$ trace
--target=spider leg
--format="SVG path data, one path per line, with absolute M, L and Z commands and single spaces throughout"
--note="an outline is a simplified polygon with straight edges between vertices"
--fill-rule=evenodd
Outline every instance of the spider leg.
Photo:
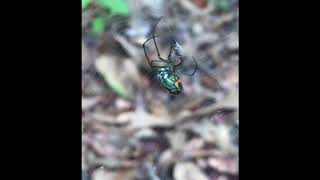
M 154 35 L 156 36 L 149 37 L 143 44 L 143 46 L 144 52 L 150 66 L 151 66 L 151 63 L 153 60 L 150 61 L 150 60 L 147 54 L 146 49 L 146 43 L 150 40 L 155 38 L 153 37 L 159 37 L 159 35 Z M 160 57 L 160 60 L 167 63 L 169 61 Z
M 157 25 L 162 18 L 163 17 L 160 17 L 155 24 L 153 30 L 153 37 L 152 35 L 156 49 L 157 50 L 158 58 L 164 61 L 166 60 L 160 56 L 159 50 L 156 42 L 154 33 Z
M 150 66 L 151 66 L 151 62 L 147 54 L 145 45 L 148 41 L 152 39 L 153 37 L 149 37 L 143 44 L 143 46 L 144 52 Z M 159 37 L 157 36 L 156 36 L 155 37 Z
M 172 50 L 173 47 L 171 45 L 170 50 L 170 51 L 168 55 L 168 59 L 169 59 L 173 56 L 171 56 Z
M 192 73 L 191 74 L 192 77 L 196 71 L 197 67 L 197 62 L 193 56 L 192 57 L 195 63 L 195 67 Z
M 196 71 L 197 67 L 197 62 L 193 56 L 192 57 L 195 63 L 195 67 L 192 73 L 190 74 L 185 73 L 182 71 L 180 72 L 186 75 L 193 76 Z M 181 61 L 176 65 L 174 66 L 177 67 L 182 67 L 182 64 L 183 60 Z

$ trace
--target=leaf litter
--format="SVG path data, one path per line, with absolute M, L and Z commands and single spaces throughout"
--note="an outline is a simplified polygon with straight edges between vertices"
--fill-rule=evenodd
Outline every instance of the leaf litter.
M 239 121 L 238 116 L 239 100 L 238 84 L 239 62 L 238 53 L 239 44 L 238 31 L 238 2 L 233 0 L 189 0 L 185 1 L 177 0 L 167 1 L 161 0 L 149 1 L 143 0 L 121 1 L 113 7 L 112 3 L 100 0 L 101 7 L 93 1 L 84 1 L 82 13 L 82 42 L 82 165 L 83 179 L 138 180 L 205 180 L 238 179 L 238 131 Z M 171 96 L 161 89 L 157 81 L 152 76 L 141 45 L 150 35 L 155 19 L 161 16 L 165 16 L 167 24 L 161 24 L 157 32 L 163 39 L 157 43 L 162 55 L 169 48 L 168 33 L 166 26 L 170 26 L 175 37 L 187 55 L 194 55 L 200 65 L 194 77 L 182 76 L 185 92 L 178 96 Z M 158 57 L 151 42 L 148 46 L 148 52 L 153 58 Z M 105 18 L 104 24 L 98 24 L 95 30 L 92 23 L 98 16 L 100 22 Z M 109 16 L 109 12 L 116 12 Z M 91 31 L 99 31 L 98 34 Z

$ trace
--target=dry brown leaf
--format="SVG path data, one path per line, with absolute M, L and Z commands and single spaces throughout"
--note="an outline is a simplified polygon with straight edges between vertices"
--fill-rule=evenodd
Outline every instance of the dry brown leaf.
M 105 80 L 114 91 L 119 95 L 124 97 L 128 97 L 132 95 L 130 83 L 129 84 L 126 80 L 126 73 L 119 62 L 119 58 L 117 57 L 112 56 L 108 55 L 110 56 L 102 56 L 98 58 L 97 59 L 95 64 L 96 68 L 100 74 L 104 77 Z
M 81 50 L 82 54 L 82 66 L 84 66 L 88 64 L 89 63 L 89 59 L 88 50 L 85 44 L 82 42 L 82 52 Z
M 117 174 L 116 172 L 108 172 L 104 170 L 102 169 L 104 168 L 101 168 L 97 169 L 97 170 L 93 172 L 92 176 L 92 180 L 115 180 L 115 178 Z
M 146 138 L 155 137 L 157 135 L 156 132 L 149 128 L 144 128 L 140 130 L 136 133 L 135 133 L 134 137 L 139 139 L 140 138 Z
M 130 102 L 122 98 L 117 98 L 115 102 L 115 105 L 117 108 L 118 109 L 121 111 L 127 110 L 132 106 Z
M 165 166 L 169 164 L 174 163 L 176 159 L 176 157 L 173 151 L 169 149 L 165 151 L 161 154 L 161 155 L 159 159 L 159 163 L 162 164 L 166 165 Z
M 221 77 L 219 81 L 224 88 L 229 89 L 237 89 L 237 86 L 239 82 L 239 68 L 238 64 L 234 64 L 236 65 L 230 65 L 232 66 L 228 69 L 226 71 L 223 76 L 224 77 Z
M 113 124 L 111 123 L 117 123 L 116 118 L 116 117 L 103 113 L 99 113 L 97 112 L 95 113 L 94 113 L 91 115 L 94 120 L 101 122 Z
M 166 134 L 171 145 L 171 148 L 175 151 L 177 150 L 178 151 L 182 149 L 184 149 L 185 142 L 186 138 L 186 136 L 185 132 L 181 131 L 173 131 L 175 132 L 170 132 Z
M 92 97 L 88 98 L 82 97 L 82 110 L 87 110 L 97 104 L 101 98 L 99 97 Z
M 204 146 L 205 143 L 203 139 L 199 138 L 195 138 L 191 140 L 184 146 L 184 151 L 189 152 L 190 152 L 200 149 Z
M 192 0 L 194 4 L 198 6 L 199 8 L 203 8 L 207 7 L 208 3 L 208 0 Z
M 177 163 L 174 168 L 174 179 L 177 180 L 209 180 L 205 173 L 200 170 L 196 165 L 190 162 L 180 162 L 182 163 Z
M 218 147 L 227 152 L 234 153 L 236 153 L 236 148 L 233 144 L 231 140 L 230 127 L 227 126 L 223 124 L 218 124 L 216 125 L 208 121 L 203 121 L 203 122 L 195 124 L 192 126 L 192 130 L 196 133 L 197 133 L 207 142 L 216 144 Z
M 238 161 L 235 159 L 230 159 L 223 157 L 210 157 L 208 160 L 208 165 L 213 168 L 214 168 L 223 173 L 227 173 L 234 174 L 234 175 L 238 174 Z
M 159 117 L 152 114 L 150 114 L 142 110 L 137 110 L 134 112 L 132 112 L 122 113 L 127 115 L 130 120 L 130 124 L 129 127 L 133 129 L 138 128 L 143 128 L 155 126 L 171 126 L 172 124 L 172 122 L 169 117 Z
M 234 88 L 232 88 L 231 92 L 229 94 L 216 104 L 216 108 L 218 109 L 221 108 L 233 108 L 237 110 L 239 107 L 239 93 L 238 89 Z

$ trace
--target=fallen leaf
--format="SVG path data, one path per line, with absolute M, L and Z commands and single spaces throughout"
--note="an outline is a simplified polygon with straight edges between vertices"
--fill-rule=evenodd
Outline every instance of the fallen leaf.
M 221 157 L 210 157 L 208 160 L 208 165 L 213 168 L 214 168 L 223 173 L 229 173 L 235 175 L 239 174 L 238 173 L 238 163 L 237 159 L 233 158 Z
M 170 142 L 171 146 L 171 147 L 175 152 L 175 150 L 179 150 L 183 149 L 183 148 L 185 144 L 186 136 L 185 132 L 181 131 L 173 131 L 175 132 L 170 132 L 166 134 Z
M 92 116 L 93 119 L 98 121 L 110 124 L 113 124 L 122 125 L 127 123 L 131 120 L 126 116 L 127 115 L 122 113 L 117 116 L 117 117 L 102 113 L 93 113 Z
M 238 109 L 239 107 L 239 93 L 238 89 L 232 88 L 231 92 L 229 92 L 229 94 L 216 104 L 216 108 L 218 109 L 219 108 L 231 108 Z
M 239 67 L 236 63 L 236 65 L 233 65 L 228 69 L 226 71 L 220 79 L 219 81 L 224 88 L 229 89 L 237 89 L 237 87 L 239 83 Z
M 102 169 L 104 168 L 100 168 L 96 170 L 95 170 L 92 175 L 92 180 L 113 180 L 116 175 L 116 173 L 114 172 L 108 172 L 104 170 Z
M 154 137 L 158 134 L 156 132 L 149 128 L 144 128 L 140 130 L 133 136 L 136 138 L 147 138 Z
M 184 146 L 184 151 L 189 152 L 190 152 L 201 149 L 204 145 L 205 143 L 203 139 L 199 138 L 195 138 L 191 140 Z
M 82 110 L 87 110 L 95 105 L 99 102 L 100 98 L 101 97 L 92 97 L 88 98 L 82 97 Z
M 128 80 L 136 82 L 136 83 L 140 83 L 140 78 L 139 71 L 137 67 L 137 66 L 132 59 L 128 59 L 128 58 L 123 60 L 123 71 L 125 72 L 125 76 Z
M 164 164 L 166 166 L 169 164 L 174 163 L 176 159 L 176 157 L 173 151 L 169 149 L 169 150 L 164 151 L 160 156 L 159 161 L 160 164 Z
M 190 162 L 184 162 L 180 163 L 177 163 L 174 168 L 174 179 L 177 180 L 209 180 L 205 173 L 200 170 L 196 165 Z
M 192 131 L 198 134 L 207 142 L 216 144 L 217 146 L 227 152 L 234 153 L 236 152 L 236 148 L 232 142 L 232 138 L 230 132 L 230 127 L 227 126 L 223 124 L 218 124 L 216 125 L 208 121 L 203 121 L 203 122 L 195 124 L 192 127 Z
M 121 114 L 126 114 L 130 119 L 130 123 L 129 127 L 133 129 L 138 128 L 143 128 L 155 126 L 171 126 L 173 122 L 172 121 L 171 122 L 169 117 L 159 117 L 152 114 L 150 114 L 142 110 L 136 110 L 135 112 L 131 112 L 123 113 Z
M 203 8 L 207 7 L 208 3 L 208 0 L 193 0 L 193 3 L 199 7 L 199 8 Z
M 105 80 L 116 93 L 121 96 L 125 97 L 129 97 L 132 93 L 130 92 L 130 88 L 129 84 L 126 83 L 124 77 L 125 72 L 122 71 L 120 65 L 116 63 L 117 59 L 116 57 L 110 56 L 102 56 L 97 59 L 95 64 L 96 68 L 100 74 L 104 77 Z
M 81 57 L 82 61 L 82 66 L 84 66 L 88 64 L 89 60 L 89 58 L 88 49 L 84 43 L 83 41 L 82 44 L 82 52 L 81 50 L 82 54 L 82 59 Z
M 117 98 L 115 102 L 115 105 L 117 108 L 118 109 L 121 111 L 127 110 L 131 107 L 131 103 L 128 101 L 122 98 Z

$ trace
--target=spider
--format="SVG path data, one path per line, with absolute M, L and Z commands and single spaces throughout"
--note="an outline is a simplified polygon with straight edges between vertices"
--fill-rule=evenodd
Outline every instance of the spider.
M 152 37 L 150 37 L 143 43 L 143 47 L 146 58 L 153 72 L 155 72 L 162 87 L 166 89 L 170 94 L 176 95 L 182 92 L 183 92 L 183 87 L 181 82 L 179 76 L 177 69 L 181 67 L 184 60 L 179 52 L 180 45 L 171 37 L 175 45 L 171 45 L 169 54 L 168 55 L 167 59 L 161 57 L 155 38 L 160 36 L 154 34 L 156 29 L 157 25 L 162 18 L 161 16 L 156 22 L 153 28 Z M 147 54 L 145 44 L 152 38 L 158 55 L 158 60 L 150 60 Z M 195 67 L 192 73 L 187 75 L 193 76 L 197 68 L 197 63 L 193 56 L 192 58 L 195 63 Z M 174 60 L 174 56 L 173 52 L 174 50 L 177 55 L 178 62 L 176 63 L 172 60 Z M 154 63 L 162 63 L 165 65 L 157 65 Z

